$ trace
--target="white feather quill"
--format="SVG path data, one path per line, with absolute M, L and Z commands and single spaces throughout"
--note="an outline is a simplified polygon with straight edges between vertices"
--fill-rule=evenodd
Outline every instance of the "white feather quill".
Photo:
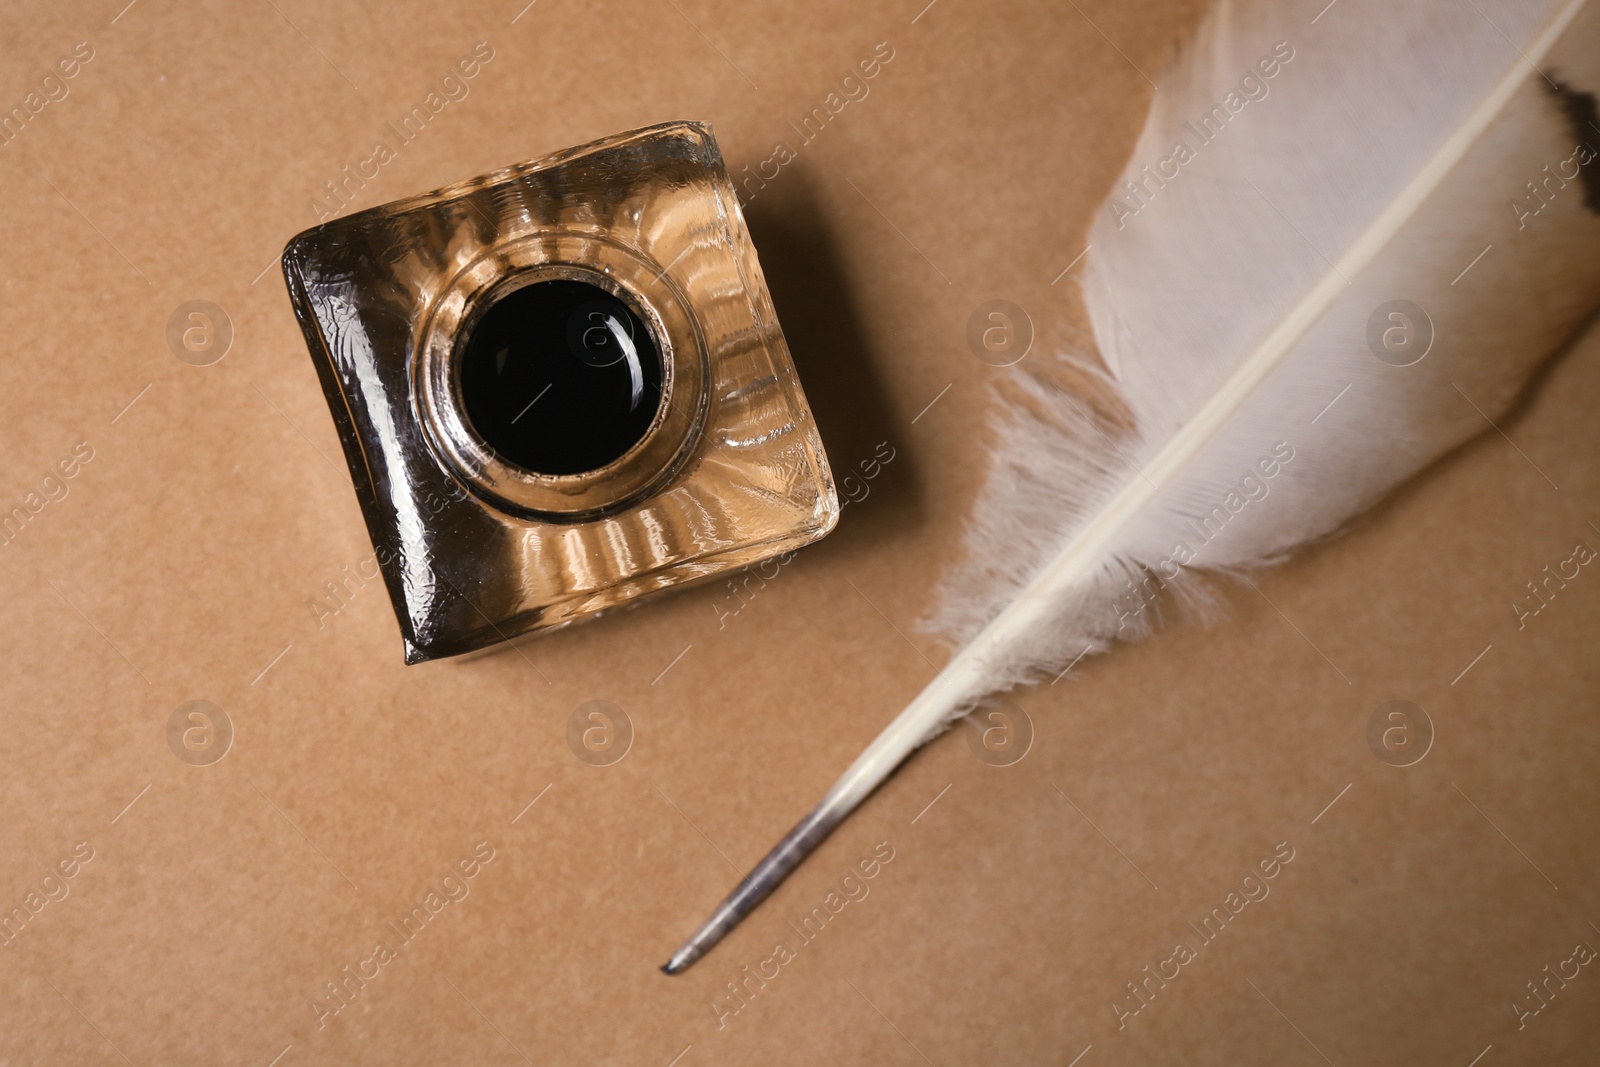
M 1423 467 L 1478 433 L 1514 402 L 1536 370 L 1600 303 L 1600 145 L 1600 12 L 1583 0 L 1339 1 L 1312 20 L 1300 3 L 1220 0 L 1163 82 L 1130 162 L 1091 231 L 1082 292 L 1104 370 L 1074 358 L 1018 375 L 996 427 L 991 476 L 970 527 L 970 559 L 948 582 L 936 623 L 961 649 L 663 969 L 677 974 L 730 930 L 916 747 L 990 695 L 1053 673 L 1080 656 L 1147 633 L 1158 605 L 1204 602 L 1196 572 L 1244 573 L 1331 533 Z M 1094 388 L 1076 398 L 1058 385 L 1064 367 Z

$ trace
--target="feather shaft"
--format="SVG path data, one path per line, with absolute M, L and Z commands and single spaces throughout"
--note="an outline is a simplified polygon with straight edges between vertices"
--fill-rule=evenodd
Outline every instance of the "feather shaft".
M 996 689 L 995 679 L 1006 674 L 997 664 L 1009 650 L 1050 625 L 1065 600 L 1089 595 L 1131 530 L 1180 483 L 1197 459 L 1213 447 L 1251 401 L 1352 287 L 1352 281 L 1371 268 L 1492 128 L 1531 77 L 1544 77 L 1538 66 L 1586 6 L 1586 0 L 1568 0 L 1513 59 L 1433 153 L 1303 293 L 1181 425 L 1138 465 L 1128 463 L 1097 509 L 1068 534 L 1063 545 L 973 637 L 850 766 L 819 803 L 743 881 L 663 970 L 678 974 L 723 937 L 920 745 Z

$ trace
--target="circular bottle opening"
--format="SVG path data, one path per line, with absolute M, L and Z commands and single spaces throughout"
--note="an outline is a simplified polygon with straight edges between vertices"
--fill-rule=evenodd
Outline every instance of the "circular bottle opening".
M 582 281 L 555 279 L 535 282 L 511 291 L 492 303 L 472 327 L 459 362 L 459 393 L 466 418 L 474 432 L 505 461 L 537 475 L 575 475 L 600 469 L 620 459 L 649 433 L 662 402 L 663 369 L 660 349 L 647 323 L 628 303 L 606 289 Z

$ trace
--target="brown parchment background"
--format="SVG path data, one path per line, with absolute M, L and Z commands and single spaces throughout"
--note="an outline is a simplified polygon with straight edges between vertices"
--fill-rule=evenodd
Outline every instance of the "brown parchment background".
M 80 841 L 95 855 L 0 954 L 0 1064 L 913 1064 L 1532 1064 L 1592 1062 L 1600 1030 L 1600 974 L 1588 966 L 1519 1032 L 1510 1000 L 1600 931 L 1596 701 L 1600 576 L 1586 570 L 1520 632 L 1508 603 L 1581 540 L 1600 546 L 1600 333 L 1576 343 L 1520 413 L 1411 485 L 1343 537 L 1228 593 L 1230 618 L 1080 663 L 1060 684 L 1014 695 L 1038 731 L 1028 758 L 1006 769 L 980 763 L 958 731 L 924 749 L 718 951 L 676 980 L 655 968 L 948 655 L 913 627 L 960 548 L 959 526 L 983 474 L 991 368 L 965 346 L 967 316 L 991 297 L 1024 306 L 1047 348 L 1081 319 L 1067 267 L 1139 129 L 1155 75 L 1197 15 L 1183 2 L 797 4 L 685 0 L 175 4 L 100 0 L 0 10 L 0 104 L 20 102 L 50 65 L 86 39 L 96 56 L 0 155 L 0 506 L 15 507 L 80 440 L 95 456 L 0 554 L 0 909 L 15 908 Z M 481 40 L 496 57 L 355 200 L 364 207 L 656 120 L 711 119 L 733 172 L 757 163 L 882 40 L 895 59 L 747 208 L 766 274 L 836 471 L 843 476 L 886 440 L 896 453 L 827 541 L 802 553 L 719 630 L 725 587 L 702 588 L 489 655 L 406 668 L 386 593 L 373 581 L 320 628 L 309 601 L 371 552 L 327 411 L 274 262 L 286 238 L 317 221 L 311 200 Z M 896 855 L 835 923 L 719 1029 L 712 999 L 880 840 Z M 483 840 L 495 858 L 346 1008 L 321 1026 L 309 1002 Z M 1283 841 L 1295 859 L 1121 1032 L 1110 1004 Z M 1405 770 L 1380 763 L 1365 742 L 1368 717 L 1391 698 L 1422 704 L 1437 730 L 1429 755 Z M 637 737 L 620 764 L 586 767 L 565 744 L 570 711 L 597 697 L 626 709 Z M 220 763 L 189 767 L 166 747 L 168 715 L 192 698 L 225 708 L 237 735 Z M 167 349 L 167 317 L 194 298 L 225 308 L 236 336 L 220 363 L 190 367 Z

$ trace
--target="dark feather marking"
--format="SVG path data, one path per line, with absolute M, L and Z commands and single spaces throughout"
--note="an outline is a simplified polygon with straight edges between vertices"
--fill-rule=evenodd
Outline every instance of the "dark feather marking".
M 1590 147 L 1590 160 L 1578 168 L 1584 191 L 1584 206 L 1593 212 L 1600 213 L 1600 157 L 1593 146 L 1600 143 L 1600 105 L 1594 93 L 1578 91 L 1563 81 L 1552 82 L 1557 102 L 1568 118 L 1579 141 Z

